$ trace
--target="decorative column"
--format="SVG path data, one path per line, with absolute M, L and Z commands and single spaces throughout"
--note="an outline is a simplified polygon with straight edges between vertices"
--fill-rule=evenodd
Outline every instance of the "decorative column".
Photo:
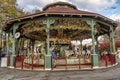
M 16 30 L 18 27 L 17 23 L 16 25 L 15 23 L 12 28 L 13 28 L 13 37 L 12 35 L 13 39 L 12 50 L 12 55 L 10 57 L 10 67 L 13 68 L 14 68 L 14 64 L 15 52 L 15 48 L 16 46 L 15 41 L 16 43 L 15 38 L 15 34 Z
M 97 52 L 96 53 L 95 42 L 95 27 L 96 21 L 93 19 L 87 19 L 87 24 L 90 25 L 90 26 L 92 30 L 91 34 L 92 36 L 92 52 L 93 58 L 92 56 L 93 62 L 93 68 L 97 68 L 98 66 L 98 54 L 96 54 Z
M 50 25 L 54 23 L 56 21 L 54 19 L 48 18 L 43 20 L 43 24 L 45 24 L 46 25 L 45 30 L 46 28 L 46 33 L 47 37 L 46 41 L 47 45 L 47 54 L 45 56 L 45 69 L 47 70 L 51 70 L 51 55 L 49 47 L 50 49 L 50 38 L 49 40 L 50 36 Z
M 115 54 L 116 50 L 115 46 L 115 42 L 114 33 L 113 26 L 110 26 L 110 29 L 112 33 L 111 32 L 111 36 L 112 48 L 113 53 Z M 116 64 L 117 62 L 118 64 L 119 59 L 118 55 L 115 55 Z
M 112 46 L 113 50 L 112 48 L 114 54 L 116 52 L 115 45 L 114 35 L 113 26 L 110 26 L 110 29 L 112 33 L 111 32 L 112 35 L 111 36 L 112 40 L 111 38 L 112 42 L 111 40 L 112 44 Z
M 7 62 L 7 66 L 10 66 L 10 62 L 9 64 L 10 60 L 9 49 L 9 39 L 10 33 L 8 32 L 6 32 L 6 52 Z

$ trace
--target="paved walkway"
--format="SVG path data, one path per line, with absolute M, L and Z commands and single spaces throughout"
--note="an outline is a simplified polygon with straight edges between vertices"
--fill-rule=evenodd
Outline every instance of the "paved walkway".
M 95 70 L 84 71 L 78 70 L 80 71 L 30 71 L 20 70 L 12 69 L 4 68 L 0 68 L 0 80 L 120 80 L 120 64 L 119 64 L 116 66 L 111 68 Z

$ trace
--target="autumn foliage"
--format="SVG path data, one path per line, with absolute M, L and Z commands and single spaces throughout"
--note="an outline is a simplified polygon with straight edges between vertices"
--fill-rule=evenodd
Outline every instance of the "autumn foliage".
M 98 50 L 101 51 L 109 51 L 110 49 L 110 42 L 106 41 L 105 42 L 99 43 Z M 116 48 L 120 47 L 120 40 L 116 40 L 115 42 L 115 46 Z

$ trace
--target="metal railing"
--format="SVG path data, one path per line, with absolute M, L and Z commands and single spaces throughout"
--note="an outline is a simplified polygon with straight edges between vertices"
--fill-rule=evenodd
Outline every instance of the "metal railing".
M 90 55 L 81 55 L 66 57 L 67 56 L 59 57 L 55 58 L 57 59 L 52 59 L 51 57 L 51 66 L 52 70 L 68 70 L 75 69 L 73 70 L 82 69 L 92 69 L 93 67 L 92 59 L 93 55 L 89 54 Z M 24 69 L 37 70 L 45 70 L 45 56 L 41 55 L 43 56 L 39 55 L 28 55 L 26 56 L 15 56 L 14 61 L 14 68 Z M 116 55 L 114 54 L 104 54 L 100 55 L 99 53 L 98 58 L 98 67 L 108 67 L 113 65 L 116 64 Z M 7 56 L 7 66 L 10 66 L 10 56 Z

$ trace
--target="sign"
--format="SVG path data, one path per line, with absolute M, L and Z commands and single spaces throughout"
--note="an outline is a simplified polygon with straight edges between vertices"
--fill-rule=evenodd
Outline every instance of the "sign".
M 1 67 L 7 67 L 7 57 L 2 57 L 1 60 Z

